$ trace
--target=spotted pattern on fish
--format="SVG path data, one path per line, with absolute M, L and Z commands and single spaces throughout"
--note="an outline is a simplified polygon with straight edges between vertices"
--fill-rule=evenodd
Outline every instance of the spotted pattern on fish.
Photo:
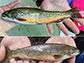
M 36 45 L 23 48 L 22 48 L 15 50 L 9 50 L 6 46 L 7 51 L 6 58 L 2 61 L 0 63 L 9 63 L 9 59 L 16 57 L 17 59 L 17 57 L 22 59 L 25 60 L 23 59 L 30 60 L 37 60 L 50 61 L 57 61 L 67 59 L 77 55 L 81 52 L 75 47 L 63 44 L 57 44 L 55 43 L 51 44 L 53 43 L 47 44 L 49 43 L 46 44 Z
M 23 24 L 36 23 L 51 23 L 56 21 L 60 19 L 67 18 L 82 18 L 81 14 L 79 12 L 77 7 L 76 7 L 72 9 L 67 11 L 45 11 L 40 9 L 32 8 L 18 8 L 10 10 L 4 12 L 1 17 L 3 17 L 1 18 L 7 20 L 12 21 Z

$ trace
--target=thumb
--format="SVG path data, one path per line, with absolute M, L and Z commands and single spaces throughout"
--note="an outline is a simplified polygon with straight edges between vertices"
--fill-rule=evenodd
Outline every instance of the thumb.
M 1 44 L 0 45 L 1 45 L 0 48 L 0 61 L 2 61 L 5 57 L 6 51 L 5 50 L 5 46 Z

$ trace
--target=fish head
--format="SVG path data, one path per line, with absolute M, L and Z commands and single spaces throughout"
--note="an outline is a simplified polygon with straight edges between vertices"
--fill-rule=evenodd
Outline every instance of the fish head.
M 13 10 L 9 10 L 2 13 L 1 17 L 3 20 L 15 22 L 22 24 L 38 24 L 36 23 L 31 23 L 25 21 L 27 20 L 21 17 L 19 17 L 20 15 L 18 17 L 18 14 L 21 14 L 16 10 L 18 9 L 11 9 Z
M 67 45 L 63 48 L 66 49 L 62 51 L 61 54 L 57 55 L 54 55 L 54 58 L 57 60 L 62 60 L 70 58 L 78 55 L 79 54 L 80 54 L 79 48 L 78 50 L 76 47 L 69 46 Z
M 80 53 L 79 49 L 73 46 L 66 45 L 63 49 L 64 49 L 64 52 L 62 52 L 66 55 L 71 56 L 75 56 L 79 54 L 80 54 Z
M 16 14 L 15 13 L 10 11 L 10 10 L 3 12 L 1 16 L 2 19 L 11 21 L 12 20 L 15 18 Z
M 71 56 L 76 56 L 76 55 L 80 54 L 80 50 L 78 48 L 74 47 L 72 47 L 70 51 L 71 52 Z

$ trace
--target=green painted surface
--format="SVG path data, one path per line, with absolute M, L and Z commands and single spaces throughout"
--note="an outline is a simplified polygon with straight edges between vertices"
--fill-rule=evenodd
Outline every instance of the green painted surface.
M 41 24 L 43 25 L 20 25 L 12 29 L 7 32 L 10 36 L 59 36 L 60 35 L 60 31 L 56 25 L 54 23 L 53 25 L 54 33 L 53 34 L 49 34 L 49 33 L 45 24 Z M 21 0 L 21 4 L 17 5 L 18 6 L 25 5 L 29 5 L 34 8 L 37 7 L 35 4 L 36 3 L 31 0 Z M 16 1 L 14 0 L 0 0 L 0 6 L 2 6 L 8 4 L 13 1 Z
M 57 34 L 57 31 L 59 31 L 57 27 L 53 24 L 53 28 L 55 28 L 57 29 L 54 29 L 54 33 L 52 34 L 49 33 L 47 29 L 46 24 L 41 24 L 43 25 L 21 25 L 14 28 L 7 32 L 9 34 L 12 36 L 59 36 L 60 33 L 58 32 Z M 55 33 L 55 31 L 56 31 L 56 32 Z

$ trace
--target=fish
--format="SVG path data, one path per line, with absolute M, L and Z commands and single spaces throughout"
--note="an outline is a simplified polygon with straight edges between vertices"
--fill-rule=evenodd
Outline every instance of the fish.
M 80 54 L 79 48 L 78 50 L 76 47 L 75 47 L 63 44 L 49 43 L 45 43 L 47 44 L 41 44 L 27 47 L 18 49 L 16 50 L 11 50 L 6 47 L 7 51 L 6 58 L 2 61 L 0 63 L 11 63 L 8 61 L 12 58 L 17 58 L 17 57 L 24 60 L 26 59 L 27 60 L 37 60 L 50 61 L 58 61 L 70 58 L 79 54 Z
M 62 19 L 67 18 L 82 18 L 82 16 L 79 12 L 78 7 L 73 8 L 67 11 L 48 11 L 40 9 L 34 8 L 26 8 L 22 7 L 24 8 L 17 8 L 6 11 L 2 13 L 1 18 L 5 20 L 10 21 L 16 22 L 22 24 L 42 24 L 53 23 L 58 22 L 56 21 Z

